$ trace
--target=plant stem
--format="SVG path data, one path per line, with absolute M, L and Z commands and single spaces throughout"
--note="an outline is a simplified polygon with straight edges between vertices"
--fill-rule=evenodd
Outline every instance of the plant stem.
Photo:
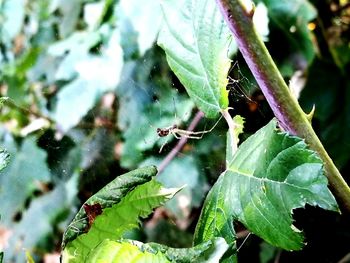
M 234 138 L 236 138 L 235 133 L 235 126 L 236 126 L 233 120 L 227 109 L 227 110 L 224 110 L 221 112 L 223 117 L 224 117 L 229 127 L 229 132 L 230 140 L 229 140 L 231 144 L 230 146 L 231 148 L 231 154 L 230 159 L 236 153 L 238 146 L 238 141 Z M 228 158 L 227 156 L 226 159 Z
M 41 114 L 42 113 L 36 112 L 34 111 L 29 108 L 25 108 L 16 104 L 14 100 L 8 97 L 1 97 L 0 105 L 1 107 L 1 104 L 7 104 L 9 107 L 17 109 L 23 113 L 24 114 L 31 114 L 36 117 L 39 118 L 40 118 L 47 120 L 49 123 L 53 123 L 53 120 L 46 116 Z
M 218 5 L 226 21 L 236 40 L 238 47 L 267 100 L 270 106 L 278 120 L 281 127 L 293 135 L 297 135 L 305 140 L 309 144 L 311 149 L 315 150 L 323 160 L 326 173 L 333 192 L 342 207 L 350 212 L 350 189 L 329 156 L 312 128 L 311 124 L 306 115 L 301 108 L 294 96 L 290 93 L 289 89 L 262 41 L 256 32 L 252 20 L 252 12 L 246 9 L 242 4 L 240 0 L 217 0 Z

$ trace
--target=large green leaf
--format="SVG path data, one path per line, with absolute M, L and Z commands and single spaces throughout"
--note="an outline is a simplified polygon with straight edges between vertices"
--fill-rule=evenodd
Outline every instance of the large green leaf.
M 158 43 L 165 51 L 169 65 L 186 89 L 188 93 L 198 107 L 210 118 L 217 117 L 221 109 L 226 109 L 228 105 L 228 94 L 226 90 L 227 80 L 227 76 L 230 65 L 230 61 L 227 57 L 230 35 L 215 2 L 210 0 L 161 0 L 164 16 L 164 23 L 158 39 Z
M 130 191 L 137 186 L 145 183 L 151 180 L 152 177 L 156 175 L 157 171 L 153 165 L 148 167 L 140 168 L 119 176 L 96 193 L 87 200 L 80 209 L 68 227 L 64 234 L 62 242 L 62 247 L 65 247 L 66 243 L 74 239 L 81 234 L 84 233 L 88 226 L 88 220 L 87 215 L 84 209 L 84 204 L 90 205 L 99 204 L 102 209 L 109 207 L 115 204 L 120 202 L 125 195 Z
M 140 2 L 137 0 L 120 0 L 118 8 L 119 17 L 118 22 L 124 25 L 130 23 L 132 27 L 137 33 L 137 40 L 141 57 L 153 45 L 155 41 L 160 28 L 162 16 L 159 0 L 148 0 L 146 5 L 140 5 Z
M 165 263 L 170 262 L 164 254 L 160 252 L 156 253 L 151 253 L 147 251 L 142 251 L 136 246 L 130 243 L 126 242 L 118 242 L 109 240 L 105 240 L 91 251 L 87 257 L 85 262 L 108 263 L 121 263 L 125 262 L 142 263 L 150 263 L 154 262 Z
M 322 163 L 316 153 L 308 149 L 304 141 L 299 138 L 276 131 L 276 121 L 272 121 L 261 129 L 242 144 L 225 172 L 221 175 L 208 195 L 195 234 L 195 244 L 216 236 L 223 236 L 229 244 L 234 240 L 234 231 L 232 225 L 232 220 L 237 220 L 243 223 L 250 231 L 276 246 L 289 250 L 297 250 L 303 247 L 303 234 L 292 223 L 292 209 L 303 207 L 307 204 L 338 212 L 336 201 L 327 187 L 327 179 L 324 175 Z
M 11 224 L 14 215 L 23 209 L 26 200 L 41 183 L 49 182 L 51 178 L 49 170 L 46 164 L 46 152 L 36 146 L 35 138 L 26 138 L 19 149 L 13 141 L 7 143 L 7 148 L 9 152 L 13 157 L 13 161 L 5 169 L 0 176 L 0 200 L 6 200 L 6 202 L 1 202 L 0 209 L 0 214 L 4 215 L 3 222 L 6 225 Z
M 210 240 L 191 248 L 172 248 L 155 243 L 148 243 L 144 244 L 138 241 L 126 240 L 117 241 L 105 240 L 93 250 L 89 254 L 88 259 L 92 262 L 142 262 L 175 262 L 179 263 L 194 262 L 209 262 L 213 263 L 218 262 L 228 248 L 227 244 L 223 238 L 215 238 L 217 239 Z
M 105 239 L 121 239 L 126 232 L 138 227 L 140 217 L 145 218 L 151 213 L 153 209 L 163 204 L 167 200 L 173 197 L 180 189 L 176 188 L 163 188 L 162 185 L 154 180 L 152 180 L 144 184 L 138 186 L 127 194 L 120 202 L 108 208 L 103 209 L 102 214 L 96 217 L 88 233 L 81 235 L 71 242 L 66 245 L 64 257 L 71 260 L 68 262 L 83 262 L 89 252 Z
M 222 238 L 214 238 L 190 248 L 171 248 L 160 244 L 154 243 L 143 244 L 139 242 L 132 242 L 136 245 L 142 249 L 153 253 L 157 253 L 161 252 L 172 262 L 177 262 L 181 263 L 190 262 L 208 262 L 214 263 L 219 261 L 228 248 L 226 241 Z

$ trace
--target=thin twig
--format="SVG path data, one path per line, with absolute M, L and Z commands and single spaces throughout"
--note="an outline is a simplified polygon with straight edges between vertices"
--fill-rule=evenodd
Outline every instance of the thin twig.
M 163 160 L 158 167 L 158 175 L 164 171 L 164 170 L 172 160 L 181 150 L 186 143 L 188 139 L 187 137 L 183 136 L 181 138 L 176 145 L 167 155 Z M 197 112 L 195 116 L 191 122 L 187 130 L 188 131 L 193 131 L 198 124 L 200 120 L 204 117 L 204 113 L 200 111 L 198 112 Z
M 231 139 L 230 137 L 231 146 L 230 144 L 232 156 L 236 153 L 238 145 L 238 141 L 236 139 L 235 132 L 235 128 L 236 126 L 233 120 L 227 109 L 227 110 L 224 110 L 221 112 L 225 119 L 229 127 L 229 132 Z
M 8 97 L 1 97 L 3 102 L 4 103 L 5 103 L 10 107 L 17 109 L 23 113 L 24 114 L 30 114 L 36 117 L 37 118 L 41 118 L 46 120 L 50 123 L 53 123 L 53 120 L 48 117 L 49 116 L 44 115 L 39 112 L 34 111 L 29 108 L 26 108 L 16 104 L 14 100 Z
M 279 249 L 276 256 L 274 260 L 274 263 L 279 263 L 280 261 L 281 255 L 283 251 L 284 250 Z

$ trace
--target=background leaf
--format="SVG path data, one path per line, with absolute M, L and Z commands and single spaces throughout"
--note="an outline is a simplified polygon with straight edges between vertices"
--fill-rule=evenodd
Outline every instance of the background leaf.
M 218 262 L 227 249 L 228 247 L 224 239 L 222 238 L 217 238 L 191 248 L 176 249 L 154 243 L 148 243 L 144 244 L 140 242 L 129 240 L 114 241 L 110 240 L 105 240 L 89 253 L 88 259 L 95 263 L 99 260 L 105 260 L 102 262 L 125 262 L 126 260 L 129 262 L 177 262 L 181 263 L 190 262 L 207 262 L 213 263 Z
M 66 251 L 65 256 L 70 259 L 70 262 L 79 262 L 83 259 L 85 259 L 89 252 L 105 239 L 121 239 L 126 232 L 138 227 L 139 217 L 145 218 L 151 213 L 153 209 L 159 206 L 174 196 L 175 193 L 180 190 L 175 188 L 167 189 L 162 187 L 160 183 L 153 180 L 137 187 L 131 191 L 118 203 L 109 208 L 105 208 L 100 216 L 97 216 L 88 233 L 81 235 L 71 242 L 67 244 L 65 249 Z
M 149 0 L 146 5 L 140 5 L 140 2 L 136 0 L 120 0 L 118 5 L 117 10 L 120 15 L 120 25 L 125 27 L 129 23 L 133 30 L 137 31 L 137 41 L 139 49 L 140 55 L 143 56 L 148 49 L 152 47 L 155 41 L 159 31 L 162 19 L 162 15 L 160 5 L 158 0 Z M 127 32 L 130 33 L 131 29 Z
M 149 81 L 149 77 L 152 73 L 152 69 L 162 67 L 163 65 L 158 65 L 156 60 L 152 57 L 150 52 L 141 63 L 143 64 L 129 63 L 124 69 L 121 83 L 116 91 L 117 96 L 120 98 L 120 109 L 118 112 L 118 126 L 123 132 L 125 141 L 122 149 L 121 166 L 129 168 L 137 167 L 145 157 L 142 153 L 156 146 L 158 152 L 162 144 L 167 140 L 170 142 L 175 138 L 172 137 L 160 139 L 156 132 L 157 127 L 167 127 L 174 124 L 181 125 L 182 122 L 186 122 L 190 118 L 193 107 L 193 102 L 186 96 L 171 88 L 171 84 L 161 79 L 157 78 L 152 82 Z
M 195 235 L 195 244 L 214 236 L 224 236 L 230 245 L 232 241 L 232 219 L 242 222 L 249 230 L 263 238 L 271 244 L 290 250 L 302 249 L 303 243 L 303 237 L 299 230 L 292 223 L 291 210 L 300 207 L 304 207 L 306 203 L 314 206 L 318 205 L 324 209 L 338 211 L 336 201 L 327 187 L 327 180 L 323 173 L 322 163 L 315 153 L 307 149 L 305 143 L 298 138 L 289 136 L 285 133 L 276 132 L 275 121 L 271 121 L 268 125 L 261 129 L 242 144 L 228 168 L 219 178 L 207 197 Z
M 227 244 L 223 238 L 216 238 L 190 248 L 173 248 L 165 246 L 160 244 L 154 243 L 148 243 L 144 244 L 140 242 L 136 241 L 127 241 L 136 246 L 143 251 L 148 251 L 152 253 L 161 253 L 165 255 L 167 259 L 173 262 L 177 262 L 181 263 L 188 262 L 208 262 L 214 263 L 219 261 L 228 248 Z
M 309 1 L 305 0 L 299 0 L 291 1 L 285 0 L 281 1 L 277 0 L 261 0 L 266 6 L 268 10 L 268 14 L 273 28 L 279 28 L 278 39 L 281 43 L 285 42 L 289 45 L 282 45 L 289 49 L 288 52 L 284 51 L 284 54 L 289 54 L 289 57 L 285 57 L 283 61 L 281 61 L 282 72 L 285 75 L 291 76 L 294 69 L 304 69 L 307 64 L 310 64 L 315 56 L 316 48 L 313 42 L 311 33 L 308 27 L 308 23 L 316 18 L 317 14 L 317 11 Z M 279 50 L 271 49 L 272 55 Z
M 6 150 L 0 148 L 0 172 L 7 166 L 10 160 L 10 155 L 8 154 Z
M 51 179 L 50 173 L 46 164 L 46 153 L 36 146 L 35 138 L 26 138 L 18 149 L 14 141 L 10 141 L 6 147 L 9 152 L 13 157 L 12 161 L 9 165 L 2 173 L 0 179 L 0 200 L 8 200 L 0 205 L 0 212 L 3 216 L 1 224 L 10 225 L 12 220 L 16 213 L 22 210 L 25 204 L 26 199 L 42 184 L 49 182 Z
M 22 27 L 24 21 L 25 13 L 25 1 L 23 0 L 4 0 L 6 1 L 2 1 L 1 12 L 4 17 L 5 17 L 4 22 L 1 28 L 1 35 L 0 33 L 1 38 L 5 43 L 10 44 L 10 42 L 20 31 Z
M 62 20 L 58 27 L 59 31 L 61 37 L 66 37 L 71 33 L 73 32 L 75 28 L 79 18 L 79 15 L 81 11 L 81 1 L 77 0 L 71 0 L 73 1 L 67 0 L 55 0 L 51 2 L 50 9 L 51 12 L 58 11 L 62 14 Z
M 82 57 L 73 52 L 74 60 L 73 68 L 78 77 L 73 81 L 62 88 L 57 97 L 58 99 L 57 106 L 54 117 L 63 131 L 67 131 L 78 123 L 96 103 L 101 97 L 104 92 L 113 90 L 118 85 L 123 64 L 123 53 L 121 48 L 119 45 L 119 31 L 114 31 L 110 38 L 108 43 L 104 49 L 101 56 L 95 56 L 86 54 Z M 82 48 L 79 46 L 74 46 L 72 51 Z M 67 66 L 63 61 L 65 70 Z M 72 105 L 74 105 L 74 110 L 72 110 Z M 89 34 L 85 37 L 89 38 Z
M 69 181 L 58 184 L 54 190 L 33 200 L 27 210 L 23 214 L 21 220 L 12 226 L 11 230 L 13 233 L 8 241 L 8 247 L 4 258 L 6 262 L 16 262 L 18 263 L 25 262 L 25 252 L 21 247 L 31 248 L 31 255 L 37 257 L 41 250 L 54 249 L 53 242 L 55 239 L 55 229 L 54 225 L 58 223 L 64 223 L 62 215 L 69 211 L 70 207 L 73 205 L 77 190 L 77 175 Z M 35 222 L 35 227 L 33 227 L 33 222 Z
M 227 80 L 227 76 L 230 65 L 230 61 L 227 57 L 229 42 L 229 32 L 226 26 L 215 2 L 211 1 L 197 1 L 183 0 L 179 1 L 169 0 L 163 0 L 162 5 L 164 16 L 164 22 L 158 40 L 158 44 L 165 50 L 168 62 L 171 68 L 184 86 L 189 95 L 195 103 L 205 114 L 209 118 L 217 117 L 221 109 L 226 109 L 228 105 L 228 94 L 226 90 Z

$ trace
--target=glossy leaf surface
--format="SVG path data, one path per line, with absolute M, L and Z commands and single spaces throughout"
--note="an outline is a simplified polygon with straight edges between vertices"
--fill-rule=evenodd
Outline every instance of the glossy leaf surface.
M 154 166 L 148 166 L 150 167 L 140 168 L 119 176 L 100 190 L 86 201 L 80 209 L 75 217 L 68 227 L 64 234 L 62 243 L 62 247 L 65 247 L 66 243 L 73 240 L 82 233 L 84 233 L 89 226 L 88 223 L 88 218 L 84 209 L 84 205 L 90 205 L 99 204 L 103 209 L 111 206 L 120 202 L 124 196 L 137 186 L 145 183 L 151 180 L 151 178 L 158 172 Z
M 139 218 L 145 218 L 151 213 L 153 209 L 163 204 L 167 200 L 173 197 L 173 195 L 181 189 L 175 188 L 171 188 L 167 189 L 162 187 L 162 185 L 154 180 L 152 180 L 144 184 L 138 186 L 132 191 L 128 192 L 120 202 L 108 208 L 103 209 L 102 214 L 96 217 L 94 221 L 87 233 L 81 235 L 71 242 L 66 245 L 65 252 L 67 258 L 71 258 L 69 262 L 81 262 L 82 259 L 85 259 L 89 252 L 104 240 L 107 239 L 114 239 L 116 240 L 122 238 L 125 233 L 133 229 L 138 228 Z
M 161 0 L 164 16 L 164 22 L 158 40 L 158 44 L 165 50 L 168 62 L 171 68 L 184 86 L 189 95 L 200 109 L 204 112 L 207 117 L 212 118 L 218 116 L 220 110 L 228 108 L 228 95 L 226 90 L 227 80 L 227 76 L 230 65 L 230 61 L 227 57 L 230 34 L 216 5 L 215 1 L 189 0 Z
M 190 262 L 209 262 L 213 263 L 218 262 L 228 248 L 227 244 L 223 238 L 215 238 L 217 239 L 210 240 L 191 248 L 173 248 L 154 243 L 148 243 L 144 244 L 138 241 L 126 240 L 119 241 L 105 240 L 89 253 L 88 259 L 92 262 L 135 262 L 177 262 L 181 263 Z
M 316 154 L 307 148 L 305 143 L 301 139 L 276 130 L 276 121 L 272 121 L 261 129 L 242 144 L 225 172 L 221 175 L 208 195 L 195 234 L 195 243 L 201 242 L 215 236 L 223 236 L 229 244 L 234 241 L 234 232 L 231 220 L 237 220 L 244 224 L 250 231 L 276 246 L 289 250 L 297 250 L 303 247 L 303 234 L 292 223 L 292 209 L 303 207 L 307 204 L 338 212 L 336 201 L 327 187 L 327 180 L 324 175 L 322 162 Z

